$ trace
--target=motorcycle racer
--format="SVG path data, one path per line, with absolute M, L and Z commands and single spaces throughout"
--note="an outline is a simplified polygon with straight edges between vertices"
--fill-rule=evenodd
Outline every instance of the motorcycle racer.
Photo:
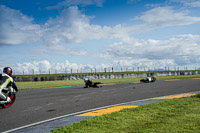
M 85 87 L 83 88 L 87 88 L 92 86 L 92 81 L 87 78 L 84 79 L 85 85 Z
M 3 90 L 6 90 L 11 92 L 15 92 L 15 91 L 17 92 L 18 90 L 14 80 L 13 81 L 12 74 L 12 69 L 10 67 L 6 67 L 3 69 L 3 73 L 4 74 L 0 75 L 0 101 L 1 99 L 0 104 L 5 104 L 11 102 L 11 99 L 5 95 L 4 96 Z
M 93 82 L 87 78 L 84 79 L 85 85 L 84 88 L 89 88 L 89 87 L 100 87 L 98 86 L 99 84 L 104 84 L 102 82 Z M 101 86 L 100 86 L 101 87 Z
M 156 78 L 154 77 L 146 77 L 148 78 L 141 79 L 140 82 L 148 83 L 151 82 L 155 82 L 156 80 Z

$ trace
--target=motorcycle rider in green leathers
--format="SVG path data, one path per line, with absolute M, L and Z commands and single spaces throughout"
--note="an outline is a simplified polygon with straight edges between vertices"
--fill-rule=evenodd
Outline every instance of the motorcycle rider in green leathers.
M 16 92 L 15 91 L 17 92 L 18 90 L 14 80 L 13 81 L 12 74 L 12 69 L 9 67 L 5 67 L 3 70 L 3 72 L 0 76 L 0 104 L 4 104 L 12 102 L 11 101 L 11 99 L 5 95 L 4 94 L 2 91 L 5 90 L 12 92 Z

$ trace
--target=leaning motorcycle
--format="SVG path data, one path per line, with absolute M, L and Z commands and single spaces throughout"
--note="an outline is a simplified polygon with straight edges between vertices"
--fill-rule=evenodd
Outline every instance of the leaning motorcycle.
M 156 78 L 154 77 L 146 77 L 148 78 L 141 79 L 140 82 L 147 83 L 151 82 L 155 82 L 156 80 Z
M 7 108 L 11 106 L 12 104 L 13 106 L 14 101 L 15 103 L 16 95 L 16 91 L 12 92 L 11 92 L 7 90 L 3 89 L 2 92 L 11 99 L 11 102 L 3 104 L 0 104 L 0 108 Z M 1 99 L 0 98 L 0 100 L 1 100 Z
M 84 79 L 85 84 L 84 88 L 87 88 L 92 87 L 94 88 L 103 87 L 99 85 L 104 83 L 102 82 L 93 82 L 90 80 L 86 78 L 87 79 Z

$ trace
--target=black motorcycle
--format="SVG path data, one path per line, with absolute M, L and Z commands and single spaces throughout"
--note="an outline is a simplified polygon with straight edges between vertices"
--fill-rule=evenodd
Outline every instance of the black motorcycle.
M 154 77 L 146 77 L 148 78 L 141 79 L 140 82 L 147 83 L 151 82 L 155 82 L 156 80 L 156 78 Z

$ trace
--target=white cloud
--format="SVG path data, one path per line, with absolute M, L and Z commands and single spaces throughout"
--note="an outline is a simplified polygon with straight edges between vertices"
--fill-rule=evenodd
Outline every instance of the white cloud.
M 71 73 L 71 69 L 73 73 L 82 72 L 91 72 L 92 69 L 93 73 L 95 68 L 97 69 L 95 70 L 103 70 L 104 66 L 105 67 L 107 66 L 103 64 L 104 65 L 96 66 L 97 67 L 91 66 L 93 65 L 87 64 L 83 65 L 83 64 L 72 63 L 67 60 L 64 62 L 51 63 L 47 60 L 43 60 L 39 61 L 35 61 L 32 63 L 28 62 L 13 64 L 11 67 L 13 68 L 14 74 L 41 74 L 49 74 L 49 72 L 54 74 L 55 73 Z M 3 70 L 3 67 L 2 68 Z
M 135 18 L 134 20 L 141 20 L 145 22 L 144 26 L 149 26 L 149 28 L 159 28 L 171 26 L 190 25 L 188 24 L 200 23 L 200 18 L 198 17 L 192 17 L 188 15 L 188 11 L 176 11 L 171 8 L 173 7 L 156 7 L 158 8 L 154 8 L 144 13 L 140 16 Z
M 51 67 L 51 65 L 49 61 L 45 60 L 40 60 L 42 61 L 34 61 L 33 63 L 27 62 L 22 63 L 18 63 L 14 65 L 13 66 L 14 73 L 19 74 L 24 74 L 22 73 L 27 74 L 31 74 L 36 73 L 45 72 L 47 73 Z
M 133 39 L 132 42 L 122 42 L 111 45 L 106 49 L 106 53 L 101 57 L 104 57 L 109 58 L 116 61 L 119 65 L 132 66 L 163 66 L 161 67 L 168 66 L 172 66 L 176 65 L 181 66 L 185 65 L 196 64 L 200 62 L 200 55 L 199 51 L 200 47 L 199 43 L 200 41 L 200 35 L 196 35 L 188 34 L 186 35 L 182 35 L 172 38 L 168 40 L 143 40 Z
M 36 24 L 33 24 L 33 18 L 28 17 L 24 15 L 19 11 L 14 10 L 6 7 L 2 5 L 0 5 L 0 19 L 1 17 L 0 26 L 0 45 L 13 45 L 28 44 L 33 42 L 34 41 L 38 40 L 38 39 L 40 35 L 40 26 Z
M 85 40 L 99 39 L 103 36 L 101 27 L 97 25 L 90 25 L 89 21 L 89 17 L 83 14 L 79 11 L 77 7 L 70 7 L 67 9 L 63 10 L 61 14 L 55 19 L 51 19 L 47 21 L 43 27 L 44 30 L 42 39 L 45 43 L 46 44 L 50 45 L 57 44 L 69 43 L 74 42 L 81 42 Z
M 0 11 L 1 9 L 0 15 L 2 19 L 0 22 L 0 30 L 4 32 L 0 32 L 0 45 L 15 45 L 32 43 L 37 41 L 42 42 L 48 46 L 57 45 L 66 46 L 71 43 L 77 43 L 89 40 L 109 39 L 110 38 L 119 39 L 125 41 L 131 40 L 130 36 L 136 34 L 149 31 L 160 28 L 171 26 L 187 25 L 196 23 L 200 23 L 200 17 L 192 17 L 188 15 L 188 12 L 178 11 L 173 10 L 171 7 L 160 7 L 152 9 L 135 18 L 135 20 L 143 21 L 143 24 L 134 25 L 129 27 L 126 27 L 120 24 L 113 27 L 94 25 L 90 23 L 90 17 L 86 15 L 79 11 L 78 7 L 70 7 L 62 11 L 61 14 L 54 19 L 50 18 L 44 25 L 33 24 L 33 19 L 28 17 L 24 15 L 18 11 L 10 9 L 4 6 L 0 6 Z
M 143 58 L 144 59 L 125 59 L 119 60 L 121 59 L 114 60 L 115 64 L 114 65 L 115 68 L 118 68 L 118 70 L 121 68 L 127 68 L 136 70 L 138 67 L 144 69 L 142 68 L 151 69 L 151 70 L 155 68 L 157 69 L 160 68 L 171 67 L 176 66 L 173 60 L 172 59 L 158 60 L 151 60 Z
M 130 36 L 138 33 L 150 31 L 155 29 L 167 27 L 172 26 L 176 26 L 187 25 L 196 23 L 200 23 L 200 18 L 198 17 L 193 17 L 189 16 L 187 11 L 176 11 L 174 10 L 170 7 L 161 7 L 155 8 L 144 13 L 140 16 L 135 18 L 134 20 L 141 20 L 145 23 L 141 24 L 135 25 L 128 27 L 122 26 L 124 25 L 119 24 L 113 27 L 104 26 L 104 27 L 97 25 L 90 24 L 90 17 L 83 14 L 79 11 L 77 7 L 70 7 L 67 9 L 63 10 L 63 11 L 60 16 L 59 16 L 55 19 L 51 19 L 47 22 L 43 28 L 45 29 L 43 35 L 43 39 L 46 44 L 56 44 L 63 43 L 78 42 L 82 42 L 88 40 L 95 40 L 109 38 L 114 38 L 119 39 L 124 41 L 131 40 Z

